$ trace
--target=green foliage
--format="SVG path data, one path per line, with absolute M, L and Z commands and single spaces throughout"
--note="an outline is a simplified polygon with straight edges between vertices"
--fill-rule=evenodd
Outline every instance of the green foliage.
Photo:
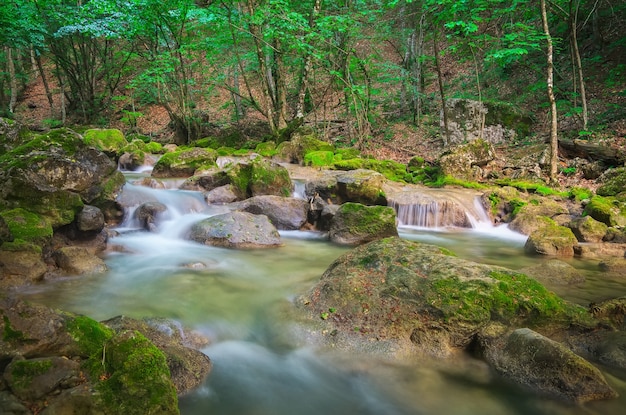
M 531 182 L 509 179 L 499 179 L 495 181 L 498 185 L 506 186 L 510 186 L 523 191 L 530 193 L 535 193 L 539 194 L 543 196 L 556 195 L 564 197 L 569 197 L 567 192 L 554 189 L 548 186 L 544 183 Z
M 581 187 L 572 187 L 569 191 L 570 197 L 579 202 L 583 200 L 589 199 L 593 196 L 593 192 L 589 189 Z

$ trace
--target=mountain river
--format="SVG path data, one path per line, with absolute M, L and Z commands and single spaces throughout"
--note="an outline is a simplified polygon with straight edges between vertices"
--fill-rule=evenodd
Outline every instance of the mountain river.
M 497 377 L 481 362 L 470 357 L 446 366 L 433 362 L 400 362 L 315 348 L 289 335 L 289 316 L 284 310 L 289 301 L 311 288 L 330 264 L 348 248 L 336 246 L 317 233 L 300 231 L 280 232 L 285 246 L 275 249 L 237 251 L 200 245 L 182 239 L 191 224 L 207 216 L 223 212 L 223 208 L 206 205 L 201 193 L 168 189 L 158 190 L 127 184 L 123 193 L 129 219 L 137 204 L 156 199 L 169 207 L 156 232 L 138 231 L 138 224 L 128 219 L 118 228 L 119 234 L 108 241 L 111 248 L 105 257 L 109 270 L 105 275 L 66 278 L 47 282 L 20 293 L 25 299 L 104 320 L 121 314 L 133 317 L 168 317 L 210 338 L 210 343 L 203 351 L 212 359 L 213 369 L 203 386 L 179 399 L 182 415 L 478 415 L 533 414 L 544 415 L 623 414 L 626 408 L 626 373 L 602 367 L 610 383 L 621 394 L 619 399 L 578 406 L 538 397 Z M 483 223 L 473 230 L 400 228 L 401 237 L 447 247 L 463 258 L 517 269 L 534 264 L 543 259 L 523 255 L 524 236 Z M 626 283 L 603 277 L 594 261 L 570 260 L 571 264 L 583 271 L 588 279 L 585 284 L 573 287 L 549 287 L 566 298 L 586 306 L 590 302 L 626 295 Z M 128 174 L 130 181 L 142 174 Z

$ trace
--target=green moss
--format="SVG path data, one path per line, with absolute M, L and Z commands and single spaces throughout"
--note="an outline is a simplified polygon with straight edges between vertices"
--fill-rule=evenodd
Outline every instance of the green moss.
M 161 154 L 163 151 L 163 147 L 161 143 L 155 142 L 149 142 L 145 144 L 144 151 L 151 154 Z
M 583 214 L 590 216 L 596 220 L 605 224 L 610 227 L 617 226 L 622 226 L 626 225 L 626 205 L 612 197 L 593 196 L 585 207 Z
M 395 220 L 396 216 L 393 208 L 386 206 L 366 206 L 359 203 L 347 202 L 338 208 L 337 215 L 342 215 L 344 225 L 348 228 L 349 232 L 354 235 L 377 234 L 389 228 L 391 223 L 395 227 Z
M 511 210 L 511 217 L 514 218 L 526 204 L 528 203 L 524 201 L 516 198 L 509 201 L 509 203 Z
M 101 381 L 97 383 L 96 388 L 100 393 L 101 399 L 106 413 L 117 414 L 123 413 L 128 415 L 165 414 L 179 413 L 176 390 L 172 382 L 165 355 L 153 344 L 140 333 L 136 331 L 127 331 L 119 334 L 108 342 L 105 357 L 105 372 L 98 377 Z
M 34 359 L 32 360 L 19 360 L 12 363 L 11 370 L 11 374 L 13 378 L 12 383 L 12 387 L 22 390 L 28 389 L 31 385 L 35 377 L 43 375 L 49 371 L 52 367 L 52 361 L 48 359 Z
M 49 221 L 44 217 L 21 208 L 0 212 L 0 216 L 2 216 L 8 226 L 10 231 L 14 238 L 27 242 L 39 245 L 43 245 L 49 242 L 53 234 L 53 229 Z
M 2 251 L 13 252 L 20 252 L 29 251 L 38 254 L 42 254 L 43 250 L 41 246 L 33 244 L 32 242 L 25 241 L 17 238 L 10 242 L 6 241 L 2 244 L 1 249 Z
M 16 330 L 11 327 L 11 323 L 7 315 L 3 315 L 4 326 L 3 331 L 3 335 L 2 339 L 6 342 L 17 341 L 22 341 L 24 338 L 24 334 L 21 330 Z
M 570 198 L 575 200 L 579 202 L 583 200 L 589 199 L 593 196 L 593 192 L 589 189 L 581 187 L 572 187 L 569 191 Z
M 122 154 L 122 149 L 129 144 L 121 131 L 117 129 L 89 129 L 84 132 L 83 137 L 85 143 L 98 149 L 104 152 L 111 153 L 119 155 Z
M 334 158 L 334 153 L 331 151 L 313 151 L 306 154 L 304 158 L 304 165 L 309 166 L 317 167 L 321 167 L 332 166 Z
M 626 188 L 626 168 L 622 167 L 620 168 L 611 169 L 604 173 L 603 178 L 603 183 L 595 192 L 600 196 L 615 196 L 623 192 Z
M 565 197 L 569 196 L 568 192 L 558 190 L 550 187 L 543 183 L 534 182 L 522 181 L 507 179 L 497 179 L 496 183 L 503 186 L 510 186 L 523 191 L 530 193 L 535 193 L 539 194 L 543 196 L 555 195 Z
M 473 324 L 480 324 L 492 320 L 508 322 L 512 319 L 519 319 L 539 325 L 558 321 L 592 325 L 591 320 L 585 309 L 568 303 L 548 290 L 535 280 L 523 274 L 511 271 L 492 271 L 488 276 L 498 281 L 494 283 L 482 280 L 467 280 L 462 282 L 457 278 L 446 278 L 433 281 L 433 292 L 429 294 L 429 302 L 443 312 L 445 320 L 464 320 Z
M 104 325 L 86 316 L 77 316 L 66 322 L 66 328 L 71 337 L 76 341 L 84 356 L 96 357 L 100 357 L 104 346 L 113 336 L 113 331 Z
M 276 147 L 276 143 L 273 141 L 268 141 L 257 144 L 254 151 L 264 157 L 270 157 L 274 156 L 277 152 Z
M 21 145 L 13 148 L 10 152 L 0 155 L 0 169 L 5 170 L 13 167 L 23 169 L 40 159 L 45 159 L 44 155 L 38 156 L 35 154 L 43 149 L 53 146 L 62 148 L 65 153 L 70 156 L 76 152 L 77 141 L 80 141 L 80 136 L 75 132 L 66 128 L 52 130 L 46 134 L 34 135 L 30 140 L 26 141 Z
M 217 148 L 216 151 L 219 156 L 229 156 L 234 154 L 236 150 L 235 148 L 229 147 L 222 146 L 222 147 Z
M 338 159 L 343 160 L 348 160 L 352 159 L 357 158 L 360 156 L 360 152 L 355 148 L 339 148 L 335 150 L 335 154 Z

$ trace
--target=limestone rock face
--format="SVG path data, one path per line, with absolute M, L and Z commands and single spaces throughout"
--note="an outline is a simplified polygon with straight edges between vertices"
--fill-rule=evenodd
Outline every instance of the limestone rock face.
M 617 393 L 609 386 L 604 377 L 598 369 L 563 345 L 527 328 L 520 328 L 492 343 L 488 342 L 485 346 L 485 358 L 501 375 L 518 383 L 525 385 L 541 394 L 546 394 L 577 403 L 582 403 L 590 401 L 617 397 Z
M 448 128 L 447 135 L 451 144 L 459 144 L 472 141 L 481 137 L 486 141 L 494 144 L 498 144 L 513 140 L 520 133 L 527 133 L 531 122 L 530 118 L 517 111 L 511 106 L 492 104 L 465 99 L 447 99 L 446 108 L 448 120 Z
M 492 144 L 480 139 L 478 139 L 466 144 L 457 146 L 441 157 L 439 163 L 443 173 L 464 180 L 477 180 L 482 178 L 482 172 L 481 167 L 485 166 L 490 162 L 495 159 L 495 150 Z
M 277 247 L 281 245 L 280 235 L 274 226 L 265 215 L 256 215 L 245 212 L 231 212 L 210 217 L 199 222 L 193 225 L 190 231 L 188 238 L 193 241 L 208 245 L 232 248 L 239 248 L 244 249 Z

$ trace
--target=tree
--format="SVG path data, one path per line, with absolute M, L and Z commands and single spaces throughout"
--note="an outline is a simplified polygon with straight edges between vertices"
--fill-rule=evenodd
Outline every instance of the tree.
M 545 0 L 540 0 L 540 7 L 547 48 L 546 55 L 546 69 L 547 75 L 546 80 L 548 97 L 550 104 L 551 119 L 550 140 L 551 151 L 550 156 L 550 180 L 556 183 L 558 168 L 558 126 L 556 101 L 554 93 L 553 60 L 553 45 L 549 27 Z

